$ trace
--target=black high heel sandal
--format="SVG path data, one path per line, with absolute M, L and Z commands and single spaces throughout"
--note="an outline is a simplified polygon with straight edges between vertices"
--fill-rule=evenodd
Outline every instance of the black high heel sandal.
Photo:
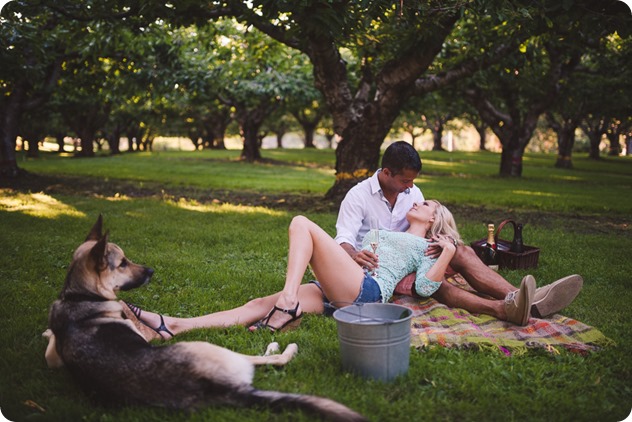
M 141 319 L 142 309 L 137 306 L 130 303 L 124 301 L 124 302 L 140 322 L 144 325 L 156 332 L 164 340 L 170 340 L 164 337 L 161 333 L 163 332 L 171 336 L 170 339 L 176 336 L 166 327 L 163 316 L 164 315 L 158 314 L 160 318 L 160 325 L 156 328 L 152 327 Z
M 265 328 L 273 332 L 283 332 L 287 330 L 297 328 L 303 315 L 303 312 L 297 315 L 299 304 L 298 302 L 294 309 L 282 309 L 275 305 L 271 311 L 262 319 L 255 324 L 249 327 L 250 331 L 254 331 Z M 292 318 L 284 323 L 281 327 L 274 327 L 268 324 L 270 320 L 276 311 L 290 315 Z

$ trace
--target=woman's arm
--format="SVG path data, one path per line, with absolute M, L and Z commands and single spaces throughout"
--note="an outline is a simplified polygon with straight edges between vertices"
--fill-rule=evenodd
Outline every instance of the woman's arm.
M 444 277 L 446 270 L 456 251 L 456 247 L 452 239 L 444 235 L 440 235 L 430 240 L 442 250 L 437 260 L 429 270 L 425 274 L 426 278 L 433 281 L 441 281 Z

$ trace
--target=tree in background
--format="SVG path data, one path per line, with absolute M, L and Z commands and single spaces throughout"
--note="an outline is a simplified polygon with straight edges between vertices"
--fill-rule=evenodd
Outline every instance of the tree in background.
M 153 25 L 173 37 L 179 27 L 213 31 L 233 17 L 242 25 L 221 42 L 201 45 L 210 55 L 195 62 L 195 66 L 203 65 L 194 76 L 184 64 L 188 61 L 177 43 L 148 43 L 147 57 L 176 57 L 175 62 L 162 62 L 157 66 L 134 66 L 144 74 L 157 76 L 148 82 L 150 96 L 133 104 L 150 111 L 149 118 L 137 119 L 136 128 L 161 125 L 177 109 L 186 110 L 174 95 L 184 92 L 199 100 L 191 109 L 190 119 L 199 132 L 203 127 L 204 103 L 215 109 L 214 97 L 222 102 L 240 122 L 244 136 L 244 160 L 257 160 L 260 128 L 267 118 L 255 102 L 267 99 L 268 112 L 281 101 L 287 101 L 296 85 L 290 78 L 297 68 L 293 57 L 308 57 L 313 67 L 314 84 L 322 94 L 339 142 L 336 152 L 336 181 L 328 193 L 329 198 L 339 199 L 353 185 L 376 169 L 379 163 L 380 147 L 395 120 L 411 98 L 430 95 L 476 75 L 478 87 L 492 93 L 493 79 L 487 68 L 518 70 L 521 77 L 531 72 L 521 66 L 526 56 L 542 50 L 541 46 L 522 52 L 519 48 L 540 39 L 550 44 L 556 42 L 577 47 L 567 40 L 580 34 L 587 38 L 600 39 L 617 27 L 624 38 L 629 37 L 630 19 L 616 8 L 617 1 L 569 0 L 564 2 L 541 0 L 526 3 L 519 0 L 460 0 L 416 2 L 318 0 L 309 2 L 254 0 L 250 2 L 231 0 L 209 4 L 188 0 L 171 3 L 141 1 L 127 6 L 111 0 L 85 0 L 80 6 L 69 0 L 60 0 L 46 5 L 25 0 L 19 7 L 41 10 L 39 17 L 50 15 L 63 18 L 70 26 L 64 28 L 64 52 L 78 55 L 77 63 L 98 63 L 88 56 L 98 50 L 84 47 L 95 36 L 100 37 L 108 58 L 117 61 L 111 48 L 121 36 L 116 32 L 123 27 L 135 35 L 141 35 Z M 521 141 L 518 148 L 504 148 L 500 174 L 519 175 L 521 166 L 507 165 L 507 157 L 520 158 Z M 555 62 L 545 53 L 533 56 L 544 66 Z M 13 86 L 20 76 L 9 71 L 6 86 Z M 133 106 L 117 115 L 130 117 L 135 111 Z M 17 25 L 27 25 L 14 14 L 8 17 Z M 87 27 L 92 31 L 82 39 L 72 35 L 85 33 Z M 109 127 L 114 116 L 114 107 L 105 126 Z M 168 90 L 154 89 L 155 84 L 164 84 Z M 9 57 L 12 49 L 6 47 L 2 53 Z M 271 38 L 260 38 L 255 28 Z M 44 77 L 34 79 L 43 87 Z M 211 89 L 201 88 L 209 80 Z M 532 77 L 539 69 L 533 66 Z
M 361 3 L 341 1 L 319 1 L 307 3 L 283 1 L 273 3 L 254 1 L 251 6 L 230 1 L 231 11 L 239 19 L 250 23 L 277 40 L 306 54 L 312 62 L 316 87 L 322 92 L 333 119 L 334 131 L 341 137 L 336 150 L 336 181 L 326 196 L 335 200 L 341 199 L 349 188 L 378 168 L 381 145 L 407 100 L 414 94 L 423 95 L 460 78 L 468 76 L 484 63 L 500 55 L 512 43 L 480 52 L 465 54 L 450 68 L 436 74 L 426 74 L 463 12 L 484 13 L 483 9 L 474 10 L 474 6 L 462 8 L 462 2 L 401 2 L 397 4 L 384 1 Z
M 341 198 L 349 188 L 378 167 L 380 146 L 406 102 L 413 96 L 422 96 L 470 76 L 509 56 L 520 60 L 519 46 L 534 37 L 552 32 L 558 23 L 571 30 L 606 31 L 599 20 L 612 20 L 617 11 L 611 8 L 616 2 L 577 1 L 559 2 L 543 0 L 531 3 L 502 1 L 450 2 L 398 2 L 377 1 L 361 3 L 342 1 L 318 1 L 306 3 L 288 1 L 227 2 L 228 9 L 239 20 L 248 22 L 273 38 L 305 53 L 313 64 L 316 87 L 322 92 L 333 118 L 334 130 L 341 138 L 336 151 L 336 181 L 326 196 L 335 199 Z M 526 140 L 510 140 L 503 144 L 500 175 L 520 176 L 522 153 Z M 556 84 L 555 75 L 562 75 L 573 61 L 568 58 L 559 58 L 552 55 L 547 87 Z M 554 93 L 548 93 L 532 111 L 528 121 L 537 119 Z M 498 126 L 497 118 L 490 127 Z M 587 24 L 596 28 L 583 28 Z
M 60 24 L 60 18 L 53 13 L 44 11 L 40 7 L 14 2 L 10 2 L 2 8 L 0 20 L 0 91 L 0 177 L 18 177 L 19 171 L 15 155 L 16 141 L 22 122 L 23 113 L 31 112 L 46 102 L 53 91 L 57 82 L 62 63 L 68 52 L 65 46 L 64 29 Z

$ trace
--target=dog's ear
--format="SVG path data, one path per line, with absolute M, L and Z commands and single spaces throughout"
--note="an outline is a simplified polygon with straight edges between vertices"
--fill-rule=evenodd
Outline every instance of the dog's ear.
M 95 265 L 96 272 L 100 272 L 106 269 L 108 264 L 106 255 L 107 253 L 108 233 L 106 233 L 93 247 L 90 252 L 90 256 Z
M 103 236 L 102 229 L 103 223 L 103 219 L 101 214 L 100 213 L 97 219 L 97 220 L 93 226 L 85 241 L 89 241 L 92 240 L 96 241 L 100 240 Z

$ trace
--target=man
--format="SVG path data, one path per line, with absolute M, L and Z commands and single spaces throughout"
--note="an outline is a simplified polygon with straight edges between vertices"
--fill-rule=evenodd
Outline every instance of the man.
M 371 217 L 377 217 L 380 222 L 380 228 L 393 231 L 404 231 L 409 227 L 405 217 L 414 203 L 424 202 L 423 194 L 413 182 L 420 172 L 422 165 L 418 152 L 406 141 L 399 141 L 392 144 L 385 150 L 382 160 L 382 167 L 372 176 L 353 187 L 347 194 L 341 204 L 336 225 L 337 233 L 336 240 L 358 264 L 371 270 L 378 266 L 378 257 L 370 251 L 361 251 L 360 247 L 363 237 L 370 230 L 369 223 Z M 515 287 L 481 261 L 470 246 L 458 245 L 456 252 L 450 263 L 451 268 L 462 275 L 474 289 L 498 299 L 505 299 L 507 311 L 511 313 L 517 312 L 518 300 Z M 545 317 L 559 311 L 570 304 L 580 291 L 583 281 L 580 276 L 574 275 L 559 280 L 549 285 L 536 289 L 531 306 L 531 315 L 538 317 Z M 463 290 L 449 283 L 443 283 L 435 295 L 444 303 L 450 303 L 453 307 L 472 308 L 470 297 L 463 294 Z M 426 254 L 434 256 L 439 254 L 436 246 L 431 246 Z M 413 284 L 408 277 L 400 281 L 400 285 Z

